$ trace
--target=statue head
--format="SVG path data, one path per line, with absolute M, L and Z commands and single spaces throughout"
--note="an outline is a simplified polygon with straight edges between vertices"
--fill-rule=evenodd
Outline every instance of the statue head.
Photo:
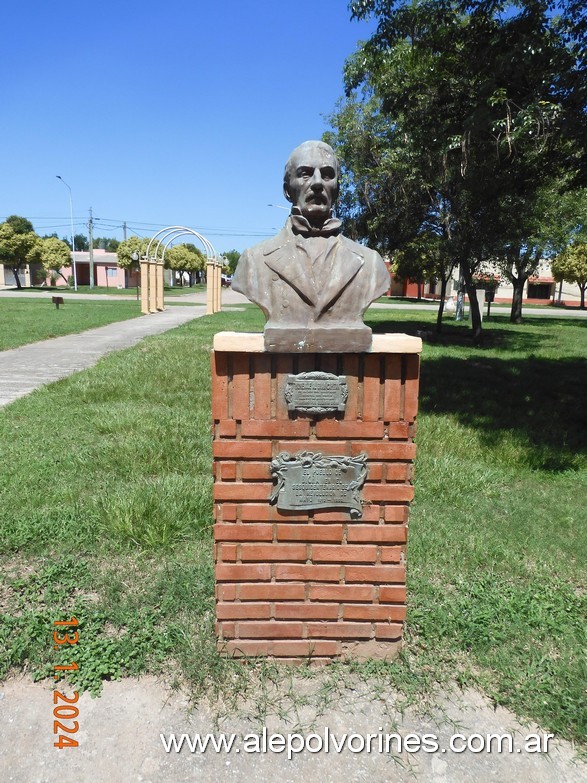
M 284 175 L 284 196 L 313 225 L 321 226 L 330 216 L 332 208 L 337 198 L 339 189 L 339 164 L 333 149 L 327 144 L 320 141 L 306 141 L 294 149 L 286 163 Z

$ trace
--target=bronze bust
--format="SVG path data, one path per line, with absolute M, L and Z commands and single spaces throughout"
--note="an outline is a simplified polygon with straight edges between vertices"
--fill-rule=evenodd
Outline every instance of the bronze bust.
M 306 141 L 293 151 L 285 167 L 284 193 L 293 208 L 283 229 L 274 237 L 248 249 L 241 255 L 232 283 L 233 289 L 244 294 L 262 309 L 267 319 L 265 326 L 265 347 L 267 351 L 296 352 L 357 352 L 369 350 L 372 338 L 370 329 L 363 322 L 363 315 L 369 304 L 389 288 L 390 278 L 384 262 L 378 253 L 341 235 L 341 222 L 333 216 L 332 210 L 338 194 L 339 165 L 332 147 L 320 141 Z

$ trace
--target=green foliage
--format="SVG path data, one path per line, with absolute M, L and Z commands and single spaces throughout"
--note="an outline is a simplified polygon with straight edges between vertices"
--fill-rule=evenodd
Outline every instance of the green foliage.
M 93 245 L 94 249 L 102 249 L 108 252 L 117 252 L 120 243 L 117 239 L 108 237 L 95 237 L 93 240 Z
M 166 250 L 165 257 L 165 267 L 180 272 L 192 272 L 205 270 L 206 260 L 203 254 L 192 244 L 177 244 Z
M 132 236 L 118 244 L 117 253 L 118 265 L 122 268 L 127 269 L 132 265 L 136 266 L 146 253 L 149 242 L 149 239 Z M 138 256 L 137 260 L 133 259 L 133 255 Z
M 7 218 L 5 222 L 13 229 L 16 234 L 27 234 L 33 232 L 34 234 L 34 227 L 32 223 L 27 219 L 23 217 L 15 215 L 12 215 Z
M 578 284 L 581 294 L 581 308 L 585 308 L 585 292 L 587 288 L 587 242 L 574 242 L 552 262 L 552 271 L 554 279 L 558 282 L 565 281 Z
M 34 231 L 22 231 L 30 221 L 13 216 L 14 220 L 0 224 L 0 261 L 11 266 L 17 283 L 17 288 L 21 287 L 19 272 L 24 265 L 39 262 L 41 255 L 42 241 Z
M 52 271 L 56 272 L 60 272 L 61 268 L 71 266 L 72 262 L 70 248 L 65 242 L 54 237 L 49 237 L 41 240 L 41 245 L 40 260 L 42 265 L 46 272 Z
M 231 250 L 229 251 L 225 251 L 222 255 L 227 259 L 228 265 L 228 270 L 230 274 L 234 274 L 239 259 L 241 254 L 238 250 Z
M 575 2 L 494 2 L 455 0 L 358 0 L 349 5 L 356 18 L 377 17 L 378 31 L 345 63 L 346 102 L 330 119 L 335 131 L 326 137 L 337 147 L 343 161 L 342 213 L 350 232 L 384 250 L 402 249 L 422 233 L 433 231 L 447 246 L 446 256 L 459 265 L 470 297 L 474 333 L 480 337 L 481 326 L 472 277 L 491 259 L 517 257 L 521 286 L 541 254 L 548 230 L 539 225 L 543 211 L 539 195 L 556 181 L 568 188 L 586 185 L 587 173 L 584 151 L 587 131 L 584 119 L 587 80 L 585 64 L 585 14 Z

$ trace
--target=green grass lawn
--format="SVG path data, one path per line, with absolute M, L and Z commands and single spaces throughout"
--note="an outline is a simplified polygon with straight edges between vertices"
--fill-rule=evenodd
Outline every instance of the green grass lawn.
M 67 300 L 57 309 L 48 294 L 47 299 L 5 298 L 0 299 L 0 350 L 5 350 L 41 340 L 79 332 L 111 323 L 126 320 L 141 315 L 138 303 L 124 301 L 114 302 L 90 300 Z
M 224 329 L 261 330 L 262 316 L 252 308 L 205 317 L 125 351 L 109 355 L 95 367 L 46 387 L 0 411 L 0 522 L 3 534 L 0 555 L 0 677 L 23 668 L 37 679 L 52 674 L 54 664 L 71 662 L 71 650 L 52 650 L 52 621 L 77 616 L 81 637 L 74 656 L 79 668 L 70 681 L 97 692 L 102 679 L 158 671 L 189 685 L 194 696 L 223 694 L 224 700 L 254 693 L 259 702 L 269 683 L 284 681 L 289 675 L 275 665 L 245 666 L 216 656 L 213 631 L 213 600 L 209 349 L 214 332 Z M 348 677 L 362 677 L 374 691 L 389 684 L 409 700 L 424 700 L 437 686 L 451 682 L 480 687 L 498 703 L 566 738 L 587 742 L 586 672 L 587 438 L 585 396 L 587 385 L 587 322 L 528 317 L 523 326 L 511 327 L 505 314 L 491 319 L 484 349 L 473 349 L 467 325 L 447 323 L 442 341 L 424 345 L 416 470 L 416 497 L 411 510 L 408 553 L 409 607 L 405 650 L 394 663 L 337 664 L 319 672 L 301 671 L 303 676 L 320 679 L 321 698 L 328 699 Z M 370 310 L 368 319 L 375 331 L 414 332 L 432 327 L 436 314 Z
M 115 286 L 95 286 L 91 288 L 89 285 L 79 285 L 77 291 L 68 287 L 54 287 L 38 286 L 24 287 L 19 291 L 24 292 L 41 292 L 46 293 L 51 296 L 55 295 L 67 297 L 68 294 L 85 294 L 117 296 L 123 296 L 137 298 L 137 287 L 132 287 L 119 289 Z M 164 286 L 164 296 L 181 296 L 190 293 L 194 293 L 206 291 L 206 284 L 197 284 L 191 287 L 187 286 Z M 14 288 L 9 290 L 15 291 L 18 289 Z

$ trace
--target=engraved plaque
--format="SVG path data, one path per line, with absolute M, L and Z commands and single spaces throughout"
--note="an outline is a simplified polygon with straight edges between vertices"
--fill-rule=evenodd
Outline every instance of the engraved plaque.
M 318 414 L 336 411 L 344 411 L 348 394 L 348 390 L 346 376 L 339 376 L 329 373 L 315 371 L 302 373 L 295 375 L 288 375 L 284 389 L 284 395 L 288 406 L 287 410 Z
M 349 510 L 351 518 L 356 519 L 362 517 L 362 505 L 361 490 L 367 476 L 367 454 L 364 453 L 354 457 L 338 456 L 326 456 L 318 452 L 301 451 L 294 455 L 283 451 L 271 462 L 271 473 L 278 482 L 269 499 L 271 503 L 276 503 L 279 510 L 309 510 L 325 508 L 341 508 Z

